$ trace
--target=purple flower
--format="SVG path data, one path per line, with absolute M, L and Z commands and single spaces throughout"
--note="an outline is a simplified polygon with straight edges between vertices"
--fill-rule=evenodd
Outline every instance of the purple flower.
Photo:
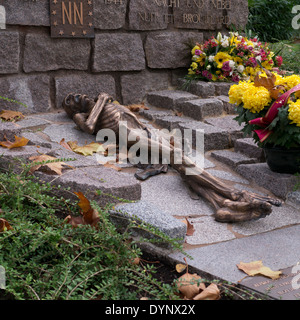
M 233 75 L 232 80 L 234 82 L 239 82 L 239 80 L 240 80 L 238 75 L 234 74 L 236 75 Z
M 203 76 L 210 80 L 212 79 L 212 75 L 209 71 L 205 70 L 203 71 L 202 72 L 202 76 Z
M 196 51 L 195 49 L 195 55 L 196 55 L 200 56 L 203 52 L 201 50 L 197 49 Z
M 233 70 L 230 68 L 229 61 L 227 61 L 223 63 L 222 70 L 226 72 L 229 72 Z

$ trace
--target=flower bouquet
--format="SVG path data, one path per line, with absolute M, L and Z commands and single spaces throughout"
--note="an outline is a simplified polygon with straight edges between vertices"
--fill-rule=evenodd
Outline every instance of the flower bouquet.
M 256 74 L 262 67 L 268 70 L 277 70 L 279 73 L 279 67 L 283 64 L 282 56 L 276 56 L 268 47 L 266 43 L 261 43 L 257 38 L 249 39 L 238 34 L 230 32 L 228 37 L 219 33 L 217 37 L 213 37 L 203 44 L 196 43 L 191 52 L 192 56 L 192 62 L 188 71 L 187 79 L 194 80 L 217 81 L 239 82 L 241 80 L 253 80 Z
M 240 81 L 239 84 L 232 85 L 229 91 L 229 95 L 230 103 L 237 105 L 237 111 L 238 115 L 235 119 L 240 125 L 244 124 L 243 131 L 246 135 L 252 135 L 254 139 L 259 146 L 264 148 L 268 164 L 273 171 L 281 172 L 294 173 L 300 171 L 300 76 L 296 75 L 284 76 L 266 70 L 256 75 L 253 81 Z M 268 161 L 268 149 L 273 155 L 275 150 L 280 150 L 279 156 L 275 157 L 272 167 Z M 284 163 L 279 169 L 280 162 L 288 157 L 286 152 L 284 156 L 285 151 L 289 151 L 293 158 L 291 164 Z

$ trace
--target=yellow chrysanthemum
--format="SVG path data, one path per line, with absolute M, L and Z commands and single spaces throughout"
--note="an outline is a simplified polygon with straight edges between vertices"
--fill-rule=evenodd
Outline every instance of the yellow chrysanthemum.
M 254 84 L 249 81 L 240 81 L 239 84 L 232 85 L 230 88 L 229 93 L 229 101 L 231 104 L 235 104 L 240 105 L 242 102 L 243 104 L 243 96 L 245 92 L 249 87 L 254 86 Z
M 296 75 L 290 75 L 292 76 L 288 76 L 284 78 L 284 83 L 286 83 L 288 91 L 289 90 L 293 88 L 299 84 L 300 84 L 300 76 Z
M 191 69 L 192 68 L 188 69 L 188 74 L 190 75 L 194 75 L 196 73 Z
M 244 104 L 243 108 L 251 110 L 249 111 L 253 113 L 258 113 L 271 103 L 272 99 L 270 95 L 270 93 L 266 88 L 262 87 L 257 87 L 253 86 L 249 86 L 246 90 L 243 95 L 243 96 L 242 100 Z
M 289 114 L 288 118 L 293 122 L 290 123 L 295 124 L 299 127 L 300 127 L 300 99 L 299 99 L 295 102 L 293 102 L 289 103 Z
M 217 64 L 217 67 L 221 69 L 223 65 L 223 63 L 227 61 L 232 60 L 232 57 L 228 54 L 224 52 L 218 52 L 215 57 L 214 59 Z

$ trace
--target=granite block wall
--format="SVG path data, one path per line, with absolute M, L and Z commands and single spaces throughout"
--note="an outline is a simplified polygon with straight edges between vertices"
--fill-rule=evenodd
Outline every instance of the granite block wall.
M 187 41 L 200 42 L 219 31 L 226 32 L 231 24 L 242 26 L 247 22 L 248 14 L 247 0 L 92 0 L 94 8 L 93 13 L 95 37 L 87 39 L 50 38 L 50 0 L 0 0 L 0 5 L 5 8 L 6 20 L 5 29 L 0 29 L 0 96 L 19 101 L 27 106 L 0 100 L 0 109 L 10 109 L 19 110 L 25 113 L 38 113 L 60 108 L 64 96 L 70 92 L 85 93 L 94 97 L 101 91 L 107 91 L 123 104 L 140 103 L 148 91 L 166 89 L 171 86 L 178 75 L 185 74 L 190 62 Z M 88 0 L 70 0 L 79 2 Z

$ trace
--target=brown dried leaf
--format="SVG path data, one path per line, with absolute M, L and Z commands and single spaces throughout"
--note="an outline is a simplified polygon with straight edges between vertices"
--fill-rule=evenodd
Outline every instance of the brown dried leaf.
M 282 273 L 281 271 L 274 271 L 269 268 L 264 266 L 261 260 L 257 261 L 254 261 L 249 263 L 239 262 L 241 263 L 237 265 L 238 268 L 243 271 L 250 276 L 253 276 L 260 275 L 268 277 L 274 280 L 274 279 L 278 279 Z
M 217 286 L 216 284 L 212 283 L 200 293 L 193 298 L 193 300 L 219 300 L 220 298 L 220 291 Z
M 108 162 L 104 164 L 104 167 L 113 169 L 117 171 L 121 171 L 123 169 L 111 163 Z
M 0 113 L 0 118 L 4 120 L 5 121 L 15 121 L 20 120 L 26 117 L 20 112 L 8 110 L 2 110 Z
M 63 162 L 53 162 L 42 164 L 40 164 L 34 165 L 34 163 L 38 162 L 42 162 L 49 161 L 57 160 L 57 158 L 47 155 L 42 154 L 44 155 L 34 156 L 30 157 L 29 160 L 33 161 L 33 166 L 31 168 L 29 172 L 32 174 L 34 172 L 40 169 L 47 172 L 54 173 L 60 175 L 62 175 L 63 166 L 68 166 L 66 167 L 72 168 L 74 167 L 72 167 Z
M 78 203 L 79 208 L 80 206 L 81 212 L 81 216 L 79 216 L 75 217 L 70 215 L 66 217 L 64 221 L 72 225 L 72 227 L 78 227 L 78 225 L 90 225 L 96 227 L 98 222 L 99 222 L 99 215 L 98 211 L 97 211 L 91 207 L 89 200 L 84 196 L 82 192 L 74 192 L 78 197 L 80 201 Z
M 186 220 L 180 220 L 187 225 L 187 230 L 186 235 L 188 236 L 192 236 L 194 234 L 195 230 L 193 225 L 189 222 L 187 218 L 184 219 Z
M 5 232 L 3 231 L 11 230 L 12 228 L 8 222 L 8 221 L 2 218 L 0 218 L 0 232 Z
M 133 104 L 131 105 L 125 106 L 132 112 L 139 112 L 141 109 L 148 110 L 150 109 L 143 104 Z
M 193 299 L 195 296 L 199 294 L 200 290 L 204 290 L 205 288 L 205 284 L 201 282 L 201 283 L 196 282 L 201 278 L 199 275 L 195 274 L 191 274 L 187 272 L 179 278 L 178 277 L 177 286 L 178 290 L 188 299 Z
M 7 139 L 5 135 L 4 137 L 6 141 L 1 141 L 0 144 L 3 147 L 10 149 L 15 148 L 22 147 L 27 145 L 29 141 L 30 140 L 23 137 L 21 137 L 15 136 L 15 140 L 16 141 L 12 142 L 8 140 Z
M 64 137 L 60 142 L 59 144 L 61 145 L 68 150 L 73 151 L 69 145 L 65 140 Z

